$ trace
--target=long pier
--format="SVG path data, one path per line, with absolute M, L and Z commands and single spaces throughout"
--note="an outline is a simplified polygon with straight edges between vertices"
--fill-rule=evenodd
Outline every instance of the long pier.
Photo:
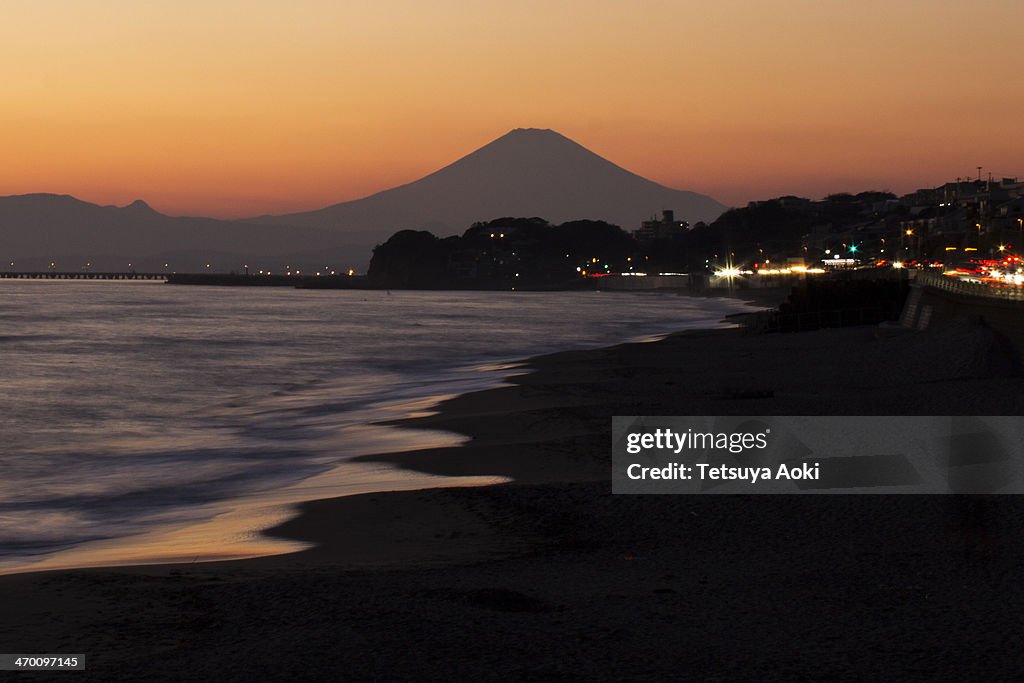
M 133 272 L 104 272 L 82 271 L 0 271 L 0 279 L 63 280 L 152 280 L 165 281 L 171 276 L 167 273 Z
M 104 271 L 0 271 L 0 279 L 37 280 L 112 280 L 159 281 L 182 285 L 229 286 L 271 286 L 316 289 L 364 289 L 368 287 L 365 276 L 350 276 L 346 275 L 326 276 L 214 273 L 123 272 Z

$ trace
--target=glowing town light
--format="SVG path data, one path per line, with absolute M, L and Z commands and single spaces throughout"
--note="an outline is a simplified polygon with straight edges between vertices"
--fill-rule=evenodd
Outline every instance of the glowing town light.
M 717 277 L 721 277 L 729 279 L 735 278 L 740 276 L 742 272 L 739 268 L 733 267 L 726 267 L 715 272 L 714 275 Z
M 896 261 L 892 263 L 892 267 L 895 269 L 901 269 L 905 266 L 904 265 L 901 261 Z

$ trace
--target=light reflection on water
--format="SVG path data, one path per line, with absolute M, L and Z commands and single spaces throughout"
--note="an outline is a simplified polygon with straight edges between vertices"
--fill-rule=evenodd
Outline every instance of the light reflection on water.
M 171 554 L 215 556 L 214 548 L 233 555 L 263 554 L 252 541 L 240 552 L 226 531 L 219 540 L 210 522 L 236 510 L 236 528 L 252 530 L 259 501 L 277 506 L 296 501 L 280 492 L 304 490 L 299 483 L 329 476 L 331 486 L 317 488 L 315 498 L 342 494 L 347 480 L 360 492 L 392 488 L 398 478 L 406 489 L 436 485 L 438 480 L 376 467 L 371 474 L 346 460 L 361 454 L 421 448 L 454 441 L 451 435 L 366 426 L 369 422 L 428 411 L 439 398 L 489 386 L 520 370 L 515 359 L 564 348 L 593 347 L 689 327 L 714 327 L 726 313 L 742 310 L 739 302 L 658 295 L 588 293 L 310 291 L 281 288 L 194 288 L 141 283 L 0 281 L 0 356 L 3 360 L 4 391 L 0 393 L 0 572 L 37 565 L 55 552 L 90 542 L 105 546 L 104 562 L 142 561 L 157 554 L 158 542 Z M 126 552 L 128 537 L 165 539 Z M 191 540 L 173 544 L 162 530 L 186 528 L 177 537 Z M 205 551 L 186 551 L 202 537 Z

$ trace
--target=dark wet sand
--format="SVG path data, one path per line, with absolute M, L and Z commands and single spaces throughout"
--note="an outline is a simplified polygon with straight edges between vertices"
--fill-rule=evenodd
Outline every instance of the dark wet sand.
M 925 496 L 612 496 L 610 492 L 610 416 L 618 414 L 1021 414 L 1024 386 L 1011 355 L 986 329 L 963 325 L 926 334 L 878 338 L 871 327 L 788 335 L 750 335 L 737 330 L 680 334 L 656 343 L 539 357 L 508 387 L 457 397 L 414 425 L 459 431 L 473 437 L 465 447 L 382 456 L 378 459 L 434 474 L 504 474 L 517 483 L 492 487 L 377 494 L 312 502 L 272 533 L 319 543 L 314 549 L 291 555 L 223 563 L 50 572 L 0 577 L 0 652 L 86 652 L 89 672 L 61 675 L 59 680 L 433 680 L 469 677 L 491 680 L 718 678 L 1020 679 L 1024 669 L 1020 635 L 1024 619 L 1024 506 L 1009 496 L 982 500 Z

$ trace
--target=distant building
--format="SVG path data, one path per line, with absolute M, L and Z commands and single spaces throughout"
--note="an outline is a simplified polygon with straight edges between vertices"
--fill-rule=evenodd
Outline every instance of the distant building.
M 654 218 L 642 222 L 641 227 L 633 232 L 634 237 L 641 243 L 670 239 L 683 235 L 689 227 L 688 221 L 676 221 L 673 210 L 663 210 L 661 219 Z

